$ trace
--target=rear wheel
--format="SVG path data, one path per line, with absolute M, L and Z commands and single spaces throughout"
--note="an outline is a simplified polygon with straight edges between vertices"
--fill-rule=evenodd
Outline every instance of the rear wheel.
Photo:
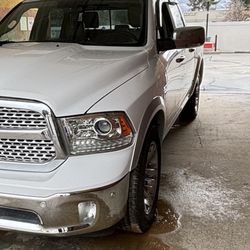
M 182 123 L 189 123 L 193 121 L 197 116 L 199 108 L 200 89 L 199 79 L 198 79 L 196 84 L 195 89 L 192 95 L 186 104 L 181 113 L 179 117 L 179 121 Z
M 134 232 L 141 233 L 145 232 L 149 229 L 153 222 L 155 217 L 156 207 L 158 197 L 160 177 L 160 155 L 161 147 L 159 138 L 156 127 L 151 127 L 147 135 L 145 140 L 137 167 L 131 172 L 127 214 L 123 222 L 123 229 Z

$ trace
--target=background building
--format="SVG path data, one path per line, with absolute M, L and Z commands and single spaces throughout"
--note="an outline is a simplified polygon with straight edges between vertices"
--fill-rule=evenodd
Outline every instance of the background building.
M 20 0 L 0 0 L 0 20 L 6 15 L 11 8 L 20 2 L 22 1 Z

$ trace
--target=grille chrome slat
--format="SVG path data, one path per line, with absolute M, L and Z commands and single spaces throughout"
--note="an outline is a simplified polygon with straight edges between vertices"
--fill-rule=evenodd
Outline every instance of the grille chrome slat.
M 49 140 L 25 140 L 15 139 L 17 140 L 0 139 L 0 160 L 3 161 L 13 162 L 34 163 L 45 163 L 50 161 L 55 158 L 56 154 L 54 145 L 52 144 L 54 143 Z
M 46 121 L 43 115 L 35 111 L 30 110 L 26 109 L 20 109 L 8 107 L 0 107 L 0 129 L 41 129 L 46 128 Z
M 9 169 L 13 166 L 13 169 L 23 169 L 27 170 L 34 164 L 36 165 L 36 169 L 40 169 L 42 171 L 43 166 L 50 168 L 56 167 L 58 163 L 58 159 L 63 159 L 65 156 L 60 146 L 54 124 L 53 123 L 52 114 L 49 108 L 45 104 L 19 100 L 0 100 L 0 166 Z M 21 162 L 23 166 L 19 166 Z
M 46 129 L 37 130 L 33 129 L 27 130 L 7 129 L 3 129 L 5 130 L 0 129 L 0 139 L 16 139 L 18 136 L 18 139 L 24 139 L 41 140 L 45 140 L 50 139 L 49 135 L 48 134 L 48 130 Z

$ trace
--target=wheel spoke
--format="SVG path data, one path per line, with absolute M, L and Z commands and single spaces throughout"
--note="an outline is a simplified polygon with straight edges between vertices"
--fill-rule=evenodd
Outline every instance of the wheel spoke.
M 149 214 L 152 210 L 155 197 L 157 188 L 158 178 L 159 178 L 158 173 L 158 153 L 157 146 L 155 142 L 151 142 L 150 146 L 148 150 L 147 160 L 145 172 L 144 187 L 144 209 L 146 214 Z
M 151 177 L 153 177 L 154 178 L 156 174 L 157 176 L 157 168 L 156 167 L 154 168 L 147 168 L 145 172 L 146 172 L 146 176 Z

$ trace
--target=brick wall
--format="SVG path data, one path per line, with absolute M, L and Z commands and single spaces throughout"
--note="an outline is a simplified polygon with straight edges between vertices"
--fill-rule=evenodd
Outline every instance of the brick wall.
M 11 8 L 12 8 L 17 4 L 22 1 L 20 0 L 0 0 L 0 20 L 9 12 Z
M 1 8 L 0 6 L 0 20 L 4 17 L 9 10 L 9 8 Z
M 0 7 L 11 8 L 23 0 L 0 0 Z

